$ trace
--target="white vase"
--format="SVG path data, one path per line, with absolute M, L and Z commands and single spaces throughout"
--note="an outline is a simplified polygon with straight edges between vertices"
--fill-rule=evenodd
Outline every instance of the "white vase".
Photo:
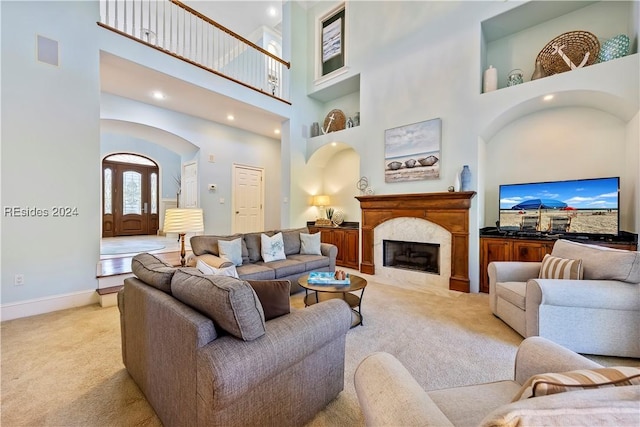
M 454 185 L 454 190 L 455 192 L 459 192 L 461 188 L 461 184 L 460 173 L 456 172 L 455 176 Z
M 497 69 L 491 66 L 485 71 L 484 76 L 484 84 L 483 91 L 484 93 L 493 91 L 497 89 Z

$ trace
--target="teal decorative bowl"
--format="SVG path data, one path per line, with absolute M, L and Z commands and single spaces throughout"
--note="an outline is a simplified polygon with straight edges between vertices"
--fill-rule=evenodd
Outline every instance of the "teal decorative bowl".
M 624 34 L 620 34 L 611 38 L 607 40 L 601 45 L 600 50 L 598 56 L 598 62 L 605 62 L 614 59 L 620 58 L 625 56 L 629 54 L 630 40 L 628 36 Z

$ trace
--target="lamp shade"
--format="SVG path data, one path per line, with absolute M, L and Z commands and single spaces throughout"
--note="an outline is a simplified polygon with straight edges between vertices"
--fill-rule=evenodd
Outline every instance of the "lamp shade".
M 204 230 L 202 209 L 194 208 L 172 208 L 165 211 L 164 225 L 163 230 L 166 233 L 181 233 L 185 234 L 189 232 L 200 232 Z
M 313 201 L 312 202 L 314 206 L 326 206 L 330 204 L 330 200 L 329 196 L 325 195 L 317 195 L 313 197 Z

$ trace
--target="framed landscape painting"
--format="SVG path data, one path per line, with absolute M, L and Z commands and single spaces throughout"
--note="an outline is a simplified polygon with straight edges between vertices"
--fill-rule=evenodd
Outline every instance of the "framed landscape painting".
M 433 179 L 440 179 L 441 141 L 441 119 L 438 118 L 386 130 L 385 135 L 385 183 Z

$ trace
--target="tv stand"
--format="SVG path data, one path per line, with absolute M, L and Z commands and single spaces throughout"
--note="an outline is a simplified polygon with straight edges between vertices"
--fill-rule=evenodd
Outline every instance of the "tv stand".
M 540 232 L 530 232 L 502 231 L 495 228 L 480 229 L 480 292 L 489 293 L 489 281 L 487 271 L 489 263 L 493 261 L 541 261 L 545 254 L 551 253 L 555 241 L 561 238 L 591 244 L 596 244 L 618 249 L 637 250 L 637 234 L 621 232 L 619 236 L 605 235 L 575 235 L 547 234 Z

